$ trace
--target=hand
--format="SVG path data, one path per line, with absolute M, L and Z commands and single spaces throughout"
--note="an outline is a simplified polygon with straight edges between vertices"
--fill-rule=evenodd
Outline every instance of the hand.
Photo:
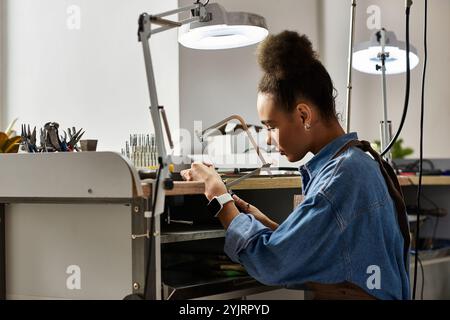
M 273 230 L 275 230 L 278 226 L 278 224 L 269 218 L 257 208 L 249 203 L 239 198 L 237 195 L 233 194 L 232 196 L 235 202 L 235 204 L 239 209 L 242 212 L 253 215 L 255 218 L 266 226 Z
M 191 169 L 183 170 L 180 173 L 183 178 L 187 181 L 199 181 L 205 183 L 205 195 L 210 202 L 214 197 L 227 193 L 227 190 L 221 178 L 212 165 L 198 162 L 194 162 L 191 166 Z

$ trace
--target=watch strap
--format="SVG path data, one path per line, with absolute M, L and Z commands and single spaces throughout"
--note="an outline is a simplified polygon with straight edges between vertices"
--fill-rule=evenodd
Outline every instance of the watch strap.
M 222 206 L 229 202 L 233 201 L 233 199 L 231 195 L 228 193 L 226 193 L 216 197 L 219 202 Z

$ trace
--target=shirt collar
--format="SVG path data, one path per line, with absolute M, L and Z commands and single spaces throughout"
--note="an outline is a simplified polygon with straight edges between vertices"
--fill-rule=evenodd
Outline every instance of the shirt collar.
M 313 178 L 327 162 L 329 162 L 340 149 L 349 141 L 359 139 L 356 132 L 351 133 L 345 134 L 335 139 L 329 143 L 324 147 L 309 161 L 304 165 L 300 167 L 300 171 L 302 174 L 306 173 L 309 175 L 308 180 Z

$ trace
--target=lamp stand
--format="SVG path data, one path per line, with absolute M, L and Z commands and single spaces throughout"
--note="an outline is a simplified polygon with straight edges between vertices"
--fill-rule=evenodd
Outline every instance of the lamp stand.
M 381 46 L 381 52 L 377 55 L 381 62 L 381 66 L 377 64 L 376 69 L 381 70 L 382 74 L 382 85 L 383 107 L 383 121 L 381 121 L 381 150 L 385 150 L 391 140 L 390 120 L 388 122 L 387 98 L 386 81 L 386 59 L 389 57 L 389 53 L 385 51 L 386 41 L 386 31 L 383 27 L 377 34 L 377 36 Z M 389 162 L 392 160 L 391 152 L 389 151 L 384 156 L 385 160 Z
M 170 189 L 174 184 L 168 181 L 169 173 L 169 166 L 172 162 L 172 157 L 167 153 L 164 141 L 164 136 L 162 127 L 161 114 L 162 113 L 164 121 L 166 132 L 169 142 L 172 148 L 172 143 L 170 131 L 163 107 L 159 105 L 158 100 L 154 73 L 149 42 L 151 35 L 171 29 L 179 27 L 184 24 L 198 21 L 202 18 L 200 12 L 204 15 L 203 4 L 197 3 L 192 5 L 169 11 L 155 15 L 150 15 L 146 13 L 141 14 L 139 18 L 138 40 L 142 43 L 148 87 L 150 98 L 150 111 L 155 133 L 155 143 L 157 148 L 158 156 L 161 160 L 160 162 L 161 170 L 158 186 L 154 186 L 153 191 L 157 188 L 161 190 L 157 195 L 155 211 L 152 216 L 158 216 L 164 212 L 165 193 L 163 189 Z M 197 14 L 195 16 L 178 22 L 165 19 L 162 17 L 188 11 L 190 11 Z M 152 30 L 152 24 L 160 25 L 160 27 Z
M 351 6 L 350 21 L 350 34 L 349 39 L 348 58 L 348 62 L 347 95 L 346 101 L 345 118 L 345 124 L 346 132 L 349 133 L 350 131 L 351 101 L 352 79 L 352 66 L 353 56 L 354 36 L 355 14 L 356 4 L 356 0 L 352 0 Z

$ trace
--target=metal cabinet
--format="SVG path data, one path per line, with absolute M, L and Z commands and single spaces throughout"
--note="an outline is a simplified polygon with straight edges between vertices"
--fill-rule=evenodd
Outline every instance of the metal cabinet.
M 175 221 L 175 212 L 168 212 L 154 218 L 155 229 L 152 235 L 148 233 L 150 221 L 144 217 L 150 206 L 153 180 L 140 180 L 135 168 L 119 154 L 111 152 L 85 152 L 77 153 L 19 154 L 0 154 L 0 175 L 2 179 L 0 186 L 0 299 L 121 299 L 131 293 L 143 294 L 144 290 L 148 252 L 151 252 L 148 299 L 233 299 L 273 289 L 260 284 L 249 276 L 235 277 L 201 277 L 187 270 L 167 271 L 165 265 L 169 254 L 180 250 L 187 252 L 208 246 L 215 252 L 223 249 L 224 232 L 220 225 L 212 223 L 186 225 Z M 201 186 L 186 188 L 186 183 L 176 183 L 176 188 L 167 191 L 167 204 L 178 201 L 180 197 L 199 197 Z M 78 289 L 70 286 L 72 275 L 70 267 L 80 267 L 83 280 Z M 151 250 L 149 250 L 149 236 L 153 237 Z

